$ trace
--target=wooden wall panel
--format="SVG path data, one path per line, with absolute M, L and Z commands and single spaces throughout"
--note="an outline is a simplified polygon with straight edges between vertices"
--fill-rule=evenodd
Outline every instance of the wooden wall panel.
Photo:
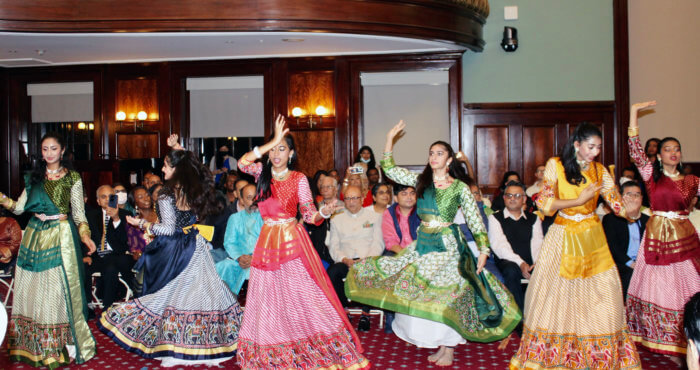
M 478 182 L 481 186 L 492 187 L 497 187 L 500 183 L 502 174 L 508 170 L 509 166 L 509 131 L 508 126 L 497 125 L 495 126 L 479 126 L 475 127 L 476 156 L 474 158 L 475 162 Z
M 557 155 L 576 126 L 582 122 L 590 122 L 600 127 L 603 135 L 603 149 L 598 160 L 605 165 L 616 164 L 619 172 L 617 160 L 620 149 L 613 140 L 619 135 L 614 124 L 614 102 L 556 102 L 554 103 L 513 103 L 471 104 L 465 105 L 462 149 L 473 162 L 477 180 L 486 194 L 491 193 L 496 190 L 505 171 L 517 171 L 528 186 L 533 183 L 536 166 L 545 163 L 548 158 Z
M 333 71 L 314 71 L 312 72 L 292 73 L 289 77 L 288 116 L 292 117 L 292 109 L 295 107 L 301 107 L 304 115 L 316 115 L 315 111 L 318 106 L 322 106 L 327 109 L 328 115 L 335 116 L 335 96 L 334 75 Z
M 159 117 L 158 104 L 158 96 L 157 81 L 154 79 L 136 79 L 134 80 L 120 80 L 116 81 L 116 105 L 115 109 L 117 112 L 122 111 L 126 113 L 126 119 L 132 121 L 137 119 L 136 114 L 141 111 L 145 111 L 148 115 L 147 121 L 157 121 Z
M 116 154 L 118 159 L 132 159 L 157 158 L 159 151 L 159 132 L 136 132 L 132 133 L 124 132 L 120 132 L 116 134 L 116 146 L 117 150 Z
M 334 154 L 335 150 L 334 145 L 334 131 L 330 129 L 322 130 L 296 130 L 291 133 L 294 138 L 297 154 L 301 160 L 297 161 L 297 165 L 296 169 L 311 177 L 319 170 L 328 170 L 335 167 Z
M 555 155 L 556 151 L 555 126 L 536 126 L 523 126 L 522 155 L 523 153 L 523 172 L 521 175 L 526 184 L 534 183 L 535 179 L 535 172 L 537 167 L 546 163 L 547 159 Z

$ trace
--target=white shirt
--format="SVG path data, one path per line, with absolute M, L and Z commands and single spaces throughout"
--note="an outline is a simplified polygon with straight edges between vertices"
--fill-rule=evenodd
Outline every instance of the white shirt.
M 534 184 L 526 189 L 526 194 L 528 197 L 532 197 L 535 194 L 539 193 L 541 190 L 541 188 L 542 182 L 535 182 Z
M 353 214 L 346 209 L 345 212 L 335 215 L 331 221 L 331 225 L 328 246 L 331 257 L 337 263 L 342 262 L 343 258 L 363 258 L 371 256 L 380 256 L 384 249 L 384 245 L 381 226 L 382 220 L 381 215 L 375 212 L 372 206 L 361 209 L 358 213 Z
M 489 224 L 488 237 L 491 245 L 491 249 L 499 258 L 513 262 L 520 266 L 524 261 L 518 254 L 514 252 L 503 231 L 500 223 L 493 215 L 489 215 Z M 536 263 L 543 239 L 542 227 L 540 219 L 535 215 L 531 215 L 536 218 L 533 228 L 530 243 L 530 247 L 533 263 Z M 507 208 L 503 208 L 503 214 L 504 218 L 511 218 L 516 220 L 522 217 L 526 219 L 525 214 L 521 211 L 520 215 L 517 219 L 511 214 Z

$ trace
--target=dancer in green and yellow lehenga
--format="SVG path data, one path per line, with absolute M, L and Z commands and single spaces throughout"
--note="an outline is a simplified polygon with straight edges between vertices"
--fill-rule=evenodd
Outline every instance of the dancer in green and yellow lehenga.
M 67 163 L 62 161 L 65 148 L 60 137 L 53 134 L 46 134 L 41 141 L 42 160 L 32 174 L 25 177 L 26 188 L 16 202 L 0 193 L 0 204 L 17 214 L 30 211 L 34 215 L 26 228 L 20 248 L 15 270 L 13 307 L 8 330 L 9 357 L 14 361 L 23 361 L 35 366 L 46 366 L 52 369 L 70 363 L 73 358 L 78 365 L 90 359 L 96 354 L 96 344 L 86 322 L 87 309 L 83 286 L 81 240 L 88 246 L 91 254 L 95 249 L 85 217 L 82 182 L 79 174 L 66 168 Z
M 399 338 L 421 347 L 440 349 L 427 359 L 439 366 L 449 366 L 453 360 L 454 346 L 466 341 L 490 342 L 505 338 L 521 320 L 521 314 L 512 296 L 498 280 L 483 268 L 490 251 L 486 231 L 467 182 L 468 178 L 455 159 L 454 152 L 448 143 L 439 141 L 430 146 L 429 162 L 422 174 L 418 175 L 395 165 L 392 155 L 394 139 L 406 125 L 400 121 L 388 134 L 382 167 L 387 177 L 398 183 L 417 188 L 418 197 L 417 212 L 421 220 L 416 240 L 395 257 L 371 257 L 355 264 L 348 274 L 345 288 L 348 299 L 397 312 L 392 328 Z M 452 222 L 460 206 L 479 248 L 480 254 L 477 262 L 473 257 L 458 226 Z

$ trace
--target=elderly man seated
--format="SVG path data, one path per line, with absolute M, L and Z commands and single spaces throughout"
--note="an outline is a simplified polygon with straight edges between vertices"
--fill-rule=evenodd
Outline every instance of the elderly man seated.
M 324 219 L 320 225 L 306 223 L 305 226 L 308 232 L 313 245 L 322 261 L 325 268 L 327 268 L 334 263 L 330 255 L 327 244 L 329 233 L 331 220 L 338 214 L 344 212 L 344 203 L 337 198 L 338 188 L 337 180 L 331 176 L 321 176 L 318 182 L 320 194 L 322 198 L 317 204 L 317 210 L 328 204 L 336 203 L 336 209 L 330 219 Z
M 335 263 L 328 270 L 328 275 L 342 304 L 347 306 L 347 300 L 344 288 L 344 281 L 351 266 L 358 260 L 372 256 L 380 256 L 384 249 L 384 245 L 382 233 L 382 216 L 374 211 L 372 207 L 362 208 L 363 197 L 361 188 L 353 186 L 348 186 L 345 193 L 345 203 L 346 211 L 334 217 L 331 223 L 329 242 L 329 252 Z M 366 331 L 370 329 L 369 312 L 369 307 L 363 306 L 363 313 L 358 326 L 358 331 Z
M 224 240 L 224 247 L 229 257 L 216 263 L 215 267 L 222 280 L 226 283 L 234 294 L 238 294 L 245 281 L 249 278 L 252 255 L 263 224 L 263 221 L 257 208 L 252 206 L 255 198 L 256 186 L 252 184 L 248 184 L 241 189 L 239 194 L 238 201 L 244 206 L 244 210 L 234 214 L 229 218 L 226 229 Z

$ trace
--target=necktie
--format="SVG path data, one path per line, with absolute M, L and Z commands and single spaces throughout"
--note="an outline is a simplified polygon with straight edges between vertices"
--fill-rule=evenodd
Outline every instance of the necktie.
M 105 252 L 106 238 L 107 229 L 110 217 L 109 216 L 105 216 L 103 224 L 103 232 L 101 240 L 100 250 L 101 254 Z

